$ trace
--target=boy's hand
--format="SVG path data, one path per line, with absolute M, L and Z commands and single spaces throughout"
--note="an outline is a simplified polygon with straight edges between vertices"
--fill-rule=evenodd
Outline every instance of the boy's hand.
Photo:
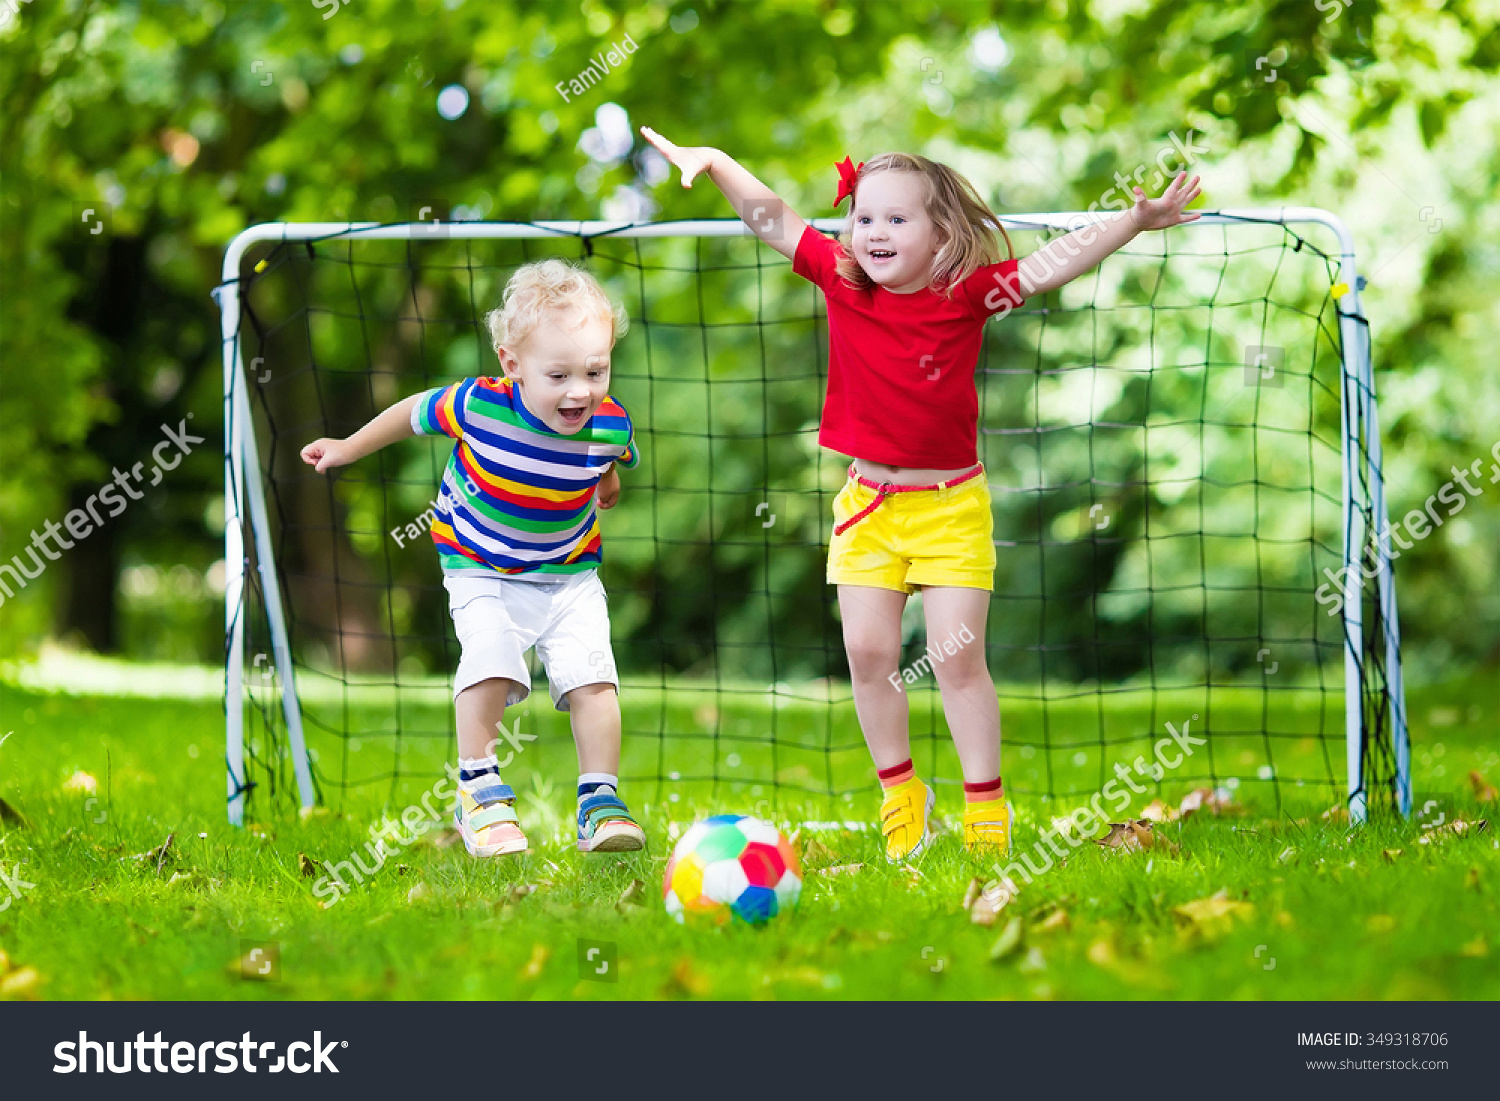
M 326 438 L 320 438 L 305 446 L 300 453 L 304 462 L 314 466 L 318 472 L 353 462 L 358 457 L 351 454 L 345 440 Z
M 597 501 L 601 509 L 611 509 L 617 504 L 620 490 L 620 481 L 619 476 L 615 468 L 612 466 L 600 479 L 597 489 Z
M 1184 214 L 1183 207 L 1201 194 L 1201 189 L 1197 186 L 1201 177 L 1196 177 L 1184 185 L 1185 171 L 1177 175 L 1159 199 L 1149 199 L 1140 187 L 1133 188 L 1135 203 L 1129 213 L 1137 228 L 1141 230 L 1163 229 L 1196 220 L 1202 216 L 1198 213 Z
M 643 125 L 639 128 L 642 134 L 669 162 L 680 170 L 683 188 L 689 188 L 696 176 L 709 170 L 713 150 L 709 147 L 679 147 L 650 128 Z

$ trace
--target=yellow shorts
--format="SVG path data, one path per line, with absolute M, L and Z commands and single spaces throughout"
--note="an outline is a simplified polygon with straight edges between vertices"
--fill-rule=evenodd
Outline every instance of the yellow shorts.
M 992 538 L 993 518 L 987 482 L 983 473 L 950 488 L 888 494 L 875 510 L 830 539 L 827 575 L 829 584 L 869 586 L 910 593 L 923 586 L 969 587 L 992 591 L 996 556 Z M 851 477 L 833 501 L 835 527 L 871 504 L 879 494 Z

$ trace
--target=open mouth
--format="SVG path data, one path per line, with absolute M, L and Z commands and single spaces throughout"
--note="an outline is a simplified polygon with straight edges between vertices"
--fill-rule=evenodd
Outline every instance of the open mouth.
M 571 427 L 581 425 L 587 413 L 587 406 L 568 408 L 559 408 L 558 414 L 565 424 Z
M 878 265 L 890 262 L 895 258 L 896 254 L 893 250 L 883 249 L 870 249 L 869 254 L 871 262 Z

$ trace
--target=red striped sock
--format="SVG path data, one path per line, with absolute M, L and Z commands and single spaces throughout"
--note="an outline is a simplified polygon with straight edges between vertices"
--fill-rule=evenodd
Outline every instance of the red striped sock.
M 997 776 L 994 780 L 976 783 L 964 782 L 965 799 L 967 803 L 987 802 L 1003 798 L 1003 791 L 1001 779 Z
M 878 775 L 883 789 L 889 789 L 910 780 L 914 777 L 913 761 L 909 758 L 899 764 L 886 769 L 878 769 Z

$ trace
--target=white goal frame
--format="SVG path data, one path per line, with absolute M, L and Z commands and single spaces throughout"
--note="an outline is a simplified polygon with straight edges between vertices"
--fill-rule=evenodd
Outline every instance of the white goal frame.
M 238 234 L 225 249 L 221 284 L 213 294 L 220 308 L 224 390 L 226 700 L 226 756 L 229 823 L 242 826 L 246 798 L 244 748 L 244 675 L 247 562 L 244 525 L 248 519 L 259 571 L 300 803 L 306 809 L 316 802 L 266 509 L 257 442 L 253 430 L 240 337 L 240 265 L 247 250 L 256 243 L 339 239 L 432 240 L 434 223 L 385 225 L 371 222 L 258 223 Z M 1365 822 L 1368 808 L 1364 783 L 1362 745 L 1364 697 L 1359 680 L 1364 657 L 1363 574 L 1356 563 L 1370 534 L 1364 528 L 1365 505 L 1378 532 L 1388 526 L 1382 471 L 1383 465 L 1368 334 L 1360 312 L 1360 283 L 1352 234 L 1338 216 L 1317 207 L 1285 207 L 1214 210 L 1177 229 L 1230 224 L 1321 225 L 1338 239 L 1339 281 L 1344 292 L 1336 295 L 1342 347 L 1341 419 L 1344 594 L 1346 765 L 1350 821 Z M 656 223 L 601 221 L 517 223 L 442 222 L 443 239 L 695 237 L 752 236 L 749 226 L 737 220 L 691 220 Z M 1397 806 L 1403 816 L 1411 810 L 1410 753 L 1401 665 L 1396 596 L 1388 546 L 1377 537 L 1376 597 L 1384 627 L 1384 675 L 1389 701 Z M 1011 215 L 999 219 L 1008 230 L 1069 229 L 1109 219 L 1109 213 L 1067 212 Z M 1356 501 L 1361 425 L 1366 434 L 1368 500 Z M 843 229 L 843 218 L 810 221 L 820 232 Z

